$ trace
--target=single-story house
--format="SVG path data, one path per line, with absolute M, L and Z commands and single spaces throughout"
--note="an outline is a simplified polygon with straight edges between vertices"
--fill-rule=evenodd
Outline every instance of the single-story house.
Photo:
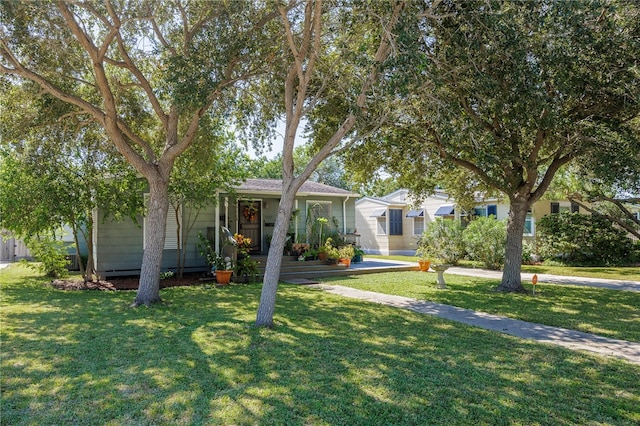
M 253 241 L 252 254 L 266 254 L 275 223 L 281 193 L 282 181 L 275 179 L 249 179 L 230 193 L 212 194 L 212 204 L 201 210 L 195 219 L 195 212 L 187 208 L 181 208 L 178 220 L 170 207 L 162 266 L 163 270 L 175 270 L 177 263 L 177 250 L 179 242 L 176 231 L 179 223 L 181 230 L 193 223 L 186 245 L 185 271 L 205 271 L 207 262 L 200 254 L 198 247 L 198 233 L 205 235 L 212 241 L 219 252 L 225 248 L 221 244 L 225 236 L 220 234 L 223 226 L 232 234 L 239 233 Z M 294 202 L 295 213 L 291 219 L 289 233 L 293 241 L 306 242 L 308 238 L 307 234 L 308 218 L 326 217 L 332 230 L 338 232 L 348 239 L 355 239 L 356 220 L 355 215 L 355 202 L 359 195 L 346 190 L 314 182 L 305 182 L 299 190 Z M 144 250 L 145 218 L 141 217 L 136 223 L 131 220 L 96 220 L 93 250 L 97 273 L 102 277 L 139 274 Z M 100 212 L 96 212 L 96 219 L 100 218 Z
M 417 243 L 427 224 L 439 217 L 454 220 L 463 220 L 467 213 L 458 208 L 456 201 L 443 191 L 438 191 L 418 203 L 414 201 L 408 189 L 401 189 L 382 197 L 363 197 L 356 202 L 356 225 L 360 238 L 360 245 L 366 253 L 389 255 L 414 255 L 417 248 Z M 525 239 L 535 239 L 535 223 L 544 215 L 565 211 L 580 211 L 579 206 L 568 201 L 557 201 L 541 200 L 534 204 L 525 224 Z M 498 220 L 507 219 L 509 211 L 508 201 L 498 198 L 484 198 L 478 195 L 474 212 L 475 216 L 495 216 Z

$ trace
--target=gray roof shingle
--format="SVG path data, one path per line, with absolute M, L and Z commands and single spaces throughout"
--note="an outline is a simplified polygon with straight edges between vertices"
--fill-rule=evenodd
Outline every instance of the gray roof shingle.
M 252 192 L 270 193 L 275 194 L 280 194 L 282 190 L 282 179 L 247 179 L 247 181 L 236 187 L 236 191 L 243 193 Z M 317 195 L 358 197 L 359 194 L 343 189 L 316 182 L 306 181 L 302 185 L 298 192 L 298 195 Z

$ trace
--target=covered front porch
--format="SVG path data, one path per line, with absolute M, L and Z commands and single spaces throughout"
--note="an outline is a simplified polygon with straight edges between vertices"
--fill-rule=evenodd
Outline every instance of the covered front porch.
M 214 226 L 207 227 L 207 237 L 214 243 L 216 252 L 223 253 L 227 236 L 217 230 L 227 229 L 231 234 L 240 234 L 246 238 L 250 238 L 252 243 L 251 250 L 252 255 L 267 254 L 276 221 L 280 201 L 282 181 L 274 179 L 248 179 L 231 194 L 218 194 L 214 215 Z M 358 244 L 357 231 L 355 225 L 355 201 L 358 195 L 349 191 L 315 182 L 305 182 L 298 192 L 294 201 L 294 209 L 289 223 L 288 234 L 290 243 L 307 243 L 313 245 L 321 245 L 328 236 L 338 235 L 342 241 Z M 325 217 L 328 223 L 320 229 L 317 220 Z

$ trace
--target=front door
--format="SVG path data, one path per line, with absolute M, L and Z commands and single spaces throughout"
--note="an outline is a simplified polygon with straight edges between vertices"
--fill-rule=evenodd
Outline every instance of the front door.
M 245 237 L 250 238 L 252 242 L 251 253 L 261 253 L 261 218 L 262 214 L 261 201 L 255 201 L 241 200 L 238 204 L 238 232 Z

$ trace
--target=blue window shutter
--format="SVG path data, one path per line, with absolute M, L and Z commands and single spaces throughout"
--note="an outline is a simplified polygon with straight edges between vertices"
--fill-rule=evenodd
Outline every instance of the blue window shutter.
M 496 219 L 497 217 L 497 205 L 489 205 L 487 208 L 487 216 L 491 216 L 492 214 Z
M 402 235 L 402 219 L 403 221 L 402 209 L 389 209 L 389 235 Z

